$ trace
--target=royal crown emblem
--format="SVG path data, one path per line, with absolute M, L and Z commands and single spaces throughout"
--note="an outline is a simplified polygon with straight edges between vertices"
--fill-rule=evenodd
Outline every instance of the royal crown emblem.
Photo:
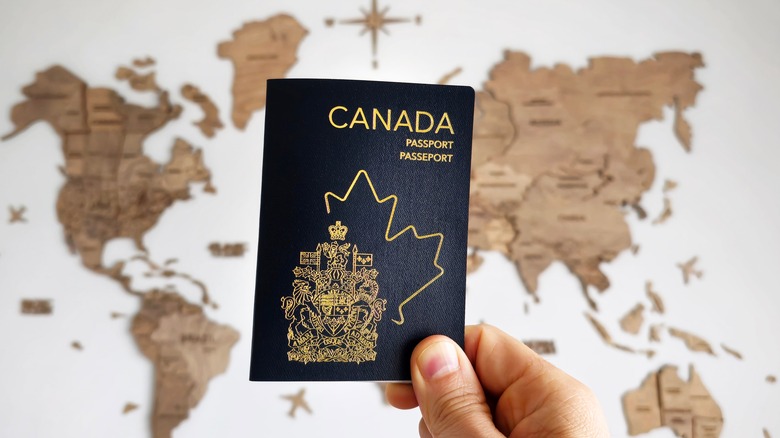
M 300 265 L 293 269 L 294 278 L 292 296 L 282 297 L 281 304 L 286 319 L 291 321 L 288 331 L 288 360 L 302 362 L 353 362 L 358 363 L 376 360 L 377 323 L 381 320 L 387 301 L 378 297 L 379 286 L 376 280 L 379 273 L 373 266 L 373 253 L 360 253 L 356 244 L 336 242 L 345 240 L 349 228 L 337 221 L 328 228 L 331 241 L 318 244 L 314 252 L 300 252 Z
M 335 225 L 330 225 L 328 228 L 332 241 L 339 240 L 345 240 L 346 234 L 349 228 L 341 224 L 341 221 L 336 221 Z

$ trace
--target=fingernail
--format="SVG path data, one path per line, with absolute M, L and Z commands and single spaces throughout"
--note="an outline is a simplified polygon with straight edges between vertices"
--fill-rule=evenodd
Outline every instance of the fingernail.
M 418 366 L 425 380 L 432 380 L 441 377 L 458 370 L 460 368 L 456 348 L 449 342 L 445 341 L 441 341 L 432 344 L 422 351 L 417 360 Z

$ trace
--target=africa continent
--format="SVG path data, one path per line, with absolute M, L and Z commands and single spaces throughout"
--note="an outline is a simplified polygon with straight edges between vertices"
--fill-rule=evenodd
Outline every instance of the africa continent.
M 704 66 L 700 55 L 673 52 L 656 54 L 653 58 L 639 62 L 626 58 L 601 57 L 591 59 L 588 67 L 577 71 L 560 64 L 552 68 L 531 69 L 531 59 L 524 53 L 507 51 L 503 60 L 494 67 L 476 101 L 469 226 L 469 246 L 478 250 L 497 250 L 513 261 L 526 288 L 536 298 L 539 275 L 555 261 L 560 261 L 578 278 L 590 305 L 595 308 L 596 304 L 587 293 L 590 286 L 602 292 L 609 287 L 609 281 L 599 267 L 632 245 L 629 227 L 625 220 L 626 208 L 634 208 L 642 219 L 646 214 L 640 204 L 642 194 L 652 186 L 655 170 L 651 152 L 634 144 L 641 123 L 662 119 L 664 106 L 675 110 L 674 131 L 683 147 L 690 151 L 690 128 L 682 113 L 693 104 L 702 86 L 694 80 L 694 69 Z

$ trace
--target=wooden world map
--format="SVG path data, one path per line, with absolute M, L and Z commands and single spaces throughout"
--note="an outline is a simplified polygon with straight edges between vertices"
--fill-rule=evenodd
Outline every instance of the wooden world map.
M 509 49 L 491 71 L 476 98 L 469 234 L 469 271 L 480 268 L 480 251 L 497 251 L 512 261 L 528 292 L 539 302 L 538 278 L 554 261 L 562 262 L 579 281 L 593 313 L 586 315 L 604 341 L 617 349 L 652 356 L 653 352 L 617 342 L 598 319 L 596 302 L 590 293 L 606 291 L 611 283 L 601 268 L 626 250 L 636 250 L 625 215 L 647 216 L 641 198 L 654 181 L 656 167 L 651 150 L 635 145 L 639 126 L 662 118 L 665 107 L 674 110 L 674 132 L 684 150 L 691 151 L 693 134 L 684 112 L 693 106 L 702 87 L 695 79 L 695 70 L 704 66 L 702 57 L 697 53 L 664 52 L 639 61 L 616 57 L 591 58 L 587 67 L 576 71 L 565 65 L 533 69 L 529 55 Z M 115 281 L 122 290 L 140 299 L 140 310 L 132 318 L 131 332 L 139 349 L 155 366 L 152 435 L 156 438 L 168 437 L 206 395 L 209 381 L 226 370 L 239 333 L 228 325 L 213 321 L 204 313 L 205 306 L 217 307 L 205 284 L 193 275 L 175 269 L 176 260 L 156 261 L 144 246 L 144 238 L 167 210 L 190 199 L 192 186 L 198 184 L 204 192 L 217 196 L 205 155 L 184 138 L 173 139 L 169 161 L 157 163 L 144 152 L 145 141 L 165 126 L 181 118 L 183 107 L 156 81 L 154 59 L 146 58 L 118 68 L 115 79 L 127 82 L 134 91 L 155 94 L 158 104 L 148 107 L 132 104 L 112 89 L 93 87 L 63 66 L 45 68 L 21 91 L 25 98 L 10 111 L 14 130 L 3 138 L 7 141 L 38 121 L 46 122 L 57 132 L 65 161 L 56 209 L 66 244 L 86 269 Z M 234 31 L 231 39 L 217 43 L 216 56 L 233 64 L 231 111 L 232 124 L 242 131 L 265 105 L 265 79 L 285 76 L 297 61 L 298 50 L 309 32 L 291 15 L 283 14 L 247 23 Z M 688 383 L 681 381 L 672 367 L 650 374 L 643 384 L 623 398 L 628 427 L 632 435 L 668 425 L 678 436 L 699 438 L 719 436 L 724 416 L 693 369 Z M 217 104 L 195 84 L 181 84 L 180 97 L 199 106 L 203 118 L 187 117 L 207 137 L 215 137 L 224 127 Z M 140 289 L 124 271 L 130 262 L 144 264 L 148 277 L 179 278 L 200 290 L 200 302 L 190 302 L 175 288 Z M 661 316 L 665 311 L 661 295 L 647 285 L 648 306 L 638 303 L 620 322 L 625 333 L 637 334 L 644 325 L 646 308 Z M 103 261 L 105 245 L 117 238 L 130 238 L 143 255 L 107 266 Z M 684 341 L 692 351 L 714 352 L 706 341 L 690 333 L 669 326 L 669 334 Z M 48 300 L 25 300 L 21 311 L 30 314 L 53 314 Z M 246 248 L 224 250 L 217 242 L 207 246 L 214 256 L 240 256 Z M 292 416 L 298 406 L 311 413 L 303 391 L 284 398 L 293 402 Z M 12 206 L 10 222 L 24 223 L 24 207 Z M 660 341 L 662 322 L 648 326 L 650 340 Z M 548 340 L 538 351 L 555 352 L 554 344 Z M 672 214 L 668 204 L 662 220 Z M 128 402 L 126 413 L 138 407 Z

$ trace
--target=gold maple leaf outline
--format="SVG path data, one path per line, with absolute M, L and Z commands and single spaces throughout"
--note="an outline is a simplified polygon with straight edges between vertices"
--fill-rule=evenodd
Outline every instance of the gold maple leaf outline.
M 445 235 L 439 232 L 424 235 L 420 235 L 414 225 L 409 225 L 390 237 L 390 233 L 398 201 L 398 195 L 392 194 L 384 198 L 380 198 L 366 170 L 360 169 L 357 173 L 343 197 L 341 197 L 332 192 L 326 192 L 324 196 L 327 214 L 331 212 L 329 199 L 329 195 L 342 202 L 346 201 L 362 175 L 366 180 L 377 203 L 381 204 L 393 199 L 392 207 L 384 237 L 387 242 L 391 242 L 410 230 L 416 239 L 421 240 L 438 237 L 439 241 L 433 261 L 433 265 L 439 270 L 439 273 L 409 296 L 399 304 L 398 309 L 400 320 L 391 320 L 398 325 L 402 325 L 405 321 L 402 308 L 437 280 L 444 275 L 445 270 L 438 262 Z

